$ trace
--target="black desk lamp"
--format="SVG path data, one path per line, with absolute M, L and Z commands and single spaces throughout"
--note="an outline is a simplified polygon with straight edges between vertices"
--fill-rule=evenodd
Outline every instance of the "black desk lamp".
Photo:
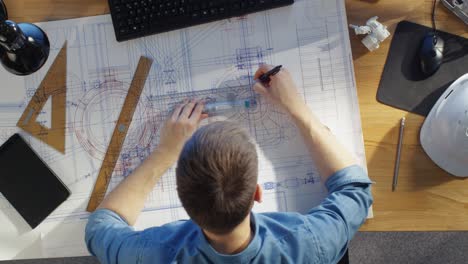
M 15 22 L 8 20 L 8 16 L 6 7 L 2 0 L 0 0 L 0 60 L 5 69 L 14 74 L 19 75 L 28 75 L 33 73 L 40 69 L 44 64 L 49 56 L 50 46 L 47 36 L 40 28 L 32 24 L 24 23 L 16 24 Z

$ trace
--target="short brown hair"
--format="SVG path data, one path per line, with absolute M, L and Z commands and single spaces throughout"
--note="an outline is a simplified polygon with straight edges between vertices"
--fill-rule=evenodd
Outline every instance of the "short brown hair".
M 186 143 L 181 153 L 176 170 L 177 188 L 178 194 L 183 206 L 192 220 L 202 228 L 214 233 L 221 234 L 230 232 L 246 218 L 252 208 L 258 177 L 258 159 L 255 145 L 247 132 L 238 125 L 230 122 L 215 122 L 199 129 Z

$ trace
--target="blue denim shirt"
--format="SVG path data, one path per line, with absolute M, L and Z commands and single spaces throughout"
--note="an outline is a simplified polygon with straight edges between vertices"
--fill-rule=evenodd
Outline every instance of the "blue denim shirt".
M 370 190 L 371 181 L 360 166 L 351 166 L 340 171 L 331 176 L 326 183 L 329 194 L 320 205 L 314 208 L 308 214 L 290 213 L 251 213 L 251 225 L 253 229 L 254 236 L 248 247 L 240 253 L 233 255 L 224 255 L 217 252 L 211 247 L 199 227 L 191 220 L 179 221 L 141 231 L 136 231 L 123 220 L 119 215 L 112 211 L 104 209 L 98 210 L 91 215 L 87 224 L 85 238 L 89 251 L 99 259 L 101 263 L 172 263 L 176 262 L 193 263 L 337 263 L 345 253 L 348 243 L 365 220 L 370 206 L 373 201 Z

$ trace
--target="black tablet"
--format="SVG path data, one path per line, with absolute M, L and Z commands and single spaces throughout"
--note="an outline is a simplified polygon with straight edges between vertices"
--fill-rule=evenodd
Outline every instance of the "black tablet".
M 0 148 L 0 191 L 32 228 L 37 226 L 63 202 L 69 197 L 70 193 L 66 186 L 60 180 L 39 157 L 34 151 L 22 138 L 19 134 L 15 134 L 4 143 Z

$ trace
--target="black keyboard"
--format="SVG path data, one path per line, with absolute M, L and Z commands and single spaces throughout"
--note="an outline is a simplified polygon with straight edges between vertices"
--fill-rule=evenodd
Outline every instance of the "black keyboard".
M 190 26 L 197 25 L 227 18 L 245 15 L 251 13 L 288 5 L 293 4 L 295 0 L 109 0 L 109 4 L 117 41 L 122 41 L 159 33 L 165 32 Z

